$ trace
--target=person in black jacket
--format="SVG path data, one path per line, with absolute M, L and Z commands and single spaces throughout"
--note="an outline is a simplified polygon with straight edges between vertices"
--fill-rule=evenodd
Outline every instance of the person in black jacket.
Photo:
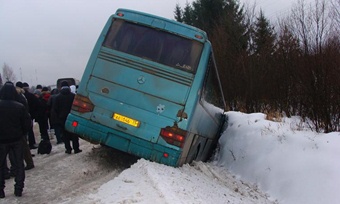
M 33 93 L 30 92 L 28 83 L 24 82 L 23 84 L 23 88 L 25 91 L 24 96 L 26 97 L 29 108 L 29 112 L 31 116 L 31 118 L 33 121 L 36 117 L 38 110 L 39 102 L 38 100 Z M 33 129 L 33 125 L 29 130 L 28 135 L 28 141 L 30 149 L 37 149 L 35 137 Z
M 61 84 L 61 88 L 60 92 L 55 98 L 54 103 L 52 108 L 54 112 L 56 115 L 56 124 L 60 127 L 61 133 L 65 147 L 66 151 L 64 152 L 71 155 L 72 148 L 74 149 L 74 153 L 76 154 L 83 151 L 79 149 L 79 139 L 77 135 L 69 132 L 65 130 L 65 124 L 67 117 L 70 112 L 75 95 L 75 94 L 71 92 L 70 88 L 67 81 L 62 81 Z M 72 140 L 72 146 L 71 148 L 71 142 Z
M 30 149 L 27 142 L 27 135 L 24 135 L 24 137 L 22 137 L 23 146 L 24 150 L 23 152 L 24 160 L 26 163 L 26 165 L 25 170 L 29 170 L 33 168 L 34 168 L 34 162 L 32 156 L 35 156 L 31 154 Z M 17 101 L 25 106 L 25 107 L 28 112 L 28 104 L 26 99 L 24 95 L 22 94 L 26 91 L 23 90 L 23 86 L 22 82 L 18 81 L 15 85 L 16 86 L 16 90 L 18 94 L 17 97 Z M 5 179 L 9 179 L 11 175 L 12 176 L 15 177 L 15 170 L 13 165 L 11 165 L 11 166 L 10 170 L 7 165 L 8 164 L 5 164 L 5 168 L 8 173 L 6 174 Z M 12 152 L 9 153 L 9 158 L 11 162 L 11 164 L 13 163 L 14 157 Z
M 31 154 L 29 146 L 27 142 L 27 135 L 24 135 L 23 139 L 24 151 L 24 160 L 26 163 L 26 165 L 25 170 L 29 170 L 33 168 L 34 168 L 34 162 L 32 156 L 35 156 Z M 17 97 L 18 97 L 17 101 L 24 105 L 27 111 L 29 111 L 29 108 L 27 100 L 25 96 L 24 97 L 25 89 L 24 91 L 22 82 L 18 81 L 16 84 L 16 89 L 18 94 Z
M 52 109 L 54 102 L 55 104 L 55 99 L 58 94 L 59 94 L 59 90 L 56 88 L 51 91 L 51 97 L 49 98 L 47 103 L 50 114 L 50 123 L 51 129 L 54 129 L 54 132 L 57 139 L 57 144 L 59 144 L 63 143 L 61 136 L 60 127 L 61 126 L 57 124 L 58 120 L 55 112 L 53 108 Z
M 39 124 L 39 130 L 41 135 L 41 139 L 46 141 L 50 141 L 50 139 L 48 133 L 48 126 L 47 101 L 45 101 L 42 97 L 42 92 L 37 89 L 34 92 L 34 94 L 38 100 L 38 106 L 35 117 L 35 121 Z
M 27 110 L 24 105 L 16 101 L 17 99 L 17 92 L 12 82 L 6 82 L 4 86 L 0 89 L 0 198 L 4 198 L 5 196 L 4 190 L 5 186 L 4 172 L 4 168 L 7 155 L 11 150 L 14 155 L 14 160 L 15 172 L 16 176 L 15 177 L 14 194 L 19 197 L 22 196 L 22 192 L 24 187 L 25 174 L 23 158 L 23 147 L 22 138 L 28 131 L 31 125 L 31 119 L 29 114 Z

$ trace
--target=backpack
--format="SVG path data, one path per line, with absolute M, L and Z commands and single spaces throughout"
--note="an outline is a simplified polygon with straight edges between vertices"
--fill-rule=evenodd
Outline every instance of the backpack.
M 38 148 L 38 154 L 48 154 L 50 153 L 52 149 L 52 145 L 51 145 L 50 141 L 46 140 L 43 140 L 39 143 Z

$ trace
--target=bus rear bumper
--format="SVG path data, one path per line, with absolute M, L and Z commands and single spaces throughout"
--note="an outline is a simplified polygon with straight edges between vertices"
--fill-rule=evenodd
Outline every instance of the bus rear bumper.
M 163 164 L 171 166 L 177 167 L 181 152 L 175 150 L 146 140 L 141 139 L 125 133 L 94 122 L 90 120 L 77 116 L 73 114 L 69 114 L 69 115 L 65 124 L 65 129 L 76 134 L 83 139 L 89 142 L 96 144 L 102 144 L 131 154 L 140 157 Z

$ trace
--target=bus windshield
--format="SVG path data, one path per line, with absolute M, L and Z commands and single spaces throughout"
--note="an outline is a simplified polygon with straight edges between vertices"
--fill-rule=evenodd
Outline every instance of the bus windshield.
M 196 72 L 203 47 L 203 43 L 166 32 L 156 29 L 129 22 L 119 19 L 114 19 L 102 46 L 126 53 L 146 59 L 172 67 L 190 72 Z

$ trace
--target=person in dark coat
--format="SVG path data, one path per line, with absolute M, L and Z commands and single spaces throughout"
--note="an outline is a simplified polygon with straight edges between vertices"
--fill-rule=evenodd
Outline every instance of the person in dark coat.
M 42 92 L 40 90 L 36 89 L 34 92 L 34 94 L 38 100 L 38 106 L 35 118 L 35 120 L 39 125 L 39 129 L 41 137 L 41 139 L 46 141 L 50 141 L 49 135 L 48 132 L 48 114 L 47 109 L 48 111 L 47 104 L 47 100 L 46 102 L 43 98 Z
M 18 93 L 16 100 L 20 103 L 24 105 L 26 109 L 27 110 L 28 110 L 28 106 L 27 101 L 24 95 L 23 96 L 24 90 L 22 89 L 23 85 L 22 82 L 18 81 L 15 86 L 16 86 L 16 90 Z M 13 165 L 11 165 L 11 168 L 8 168 L 7 163 L 6 161 L 5 166 L 6 175 L 5 178 L 7 179 L 11 178 L 9 177 L 11 176 L 15 177 L 15 170 Z M 9 154 L 10 163 L 13 164 L 14 158 L 14 157 L 11 151 Z M 26 158 L 28 157 L 25 157 L 26 153 L 26 147 L 24 143 L 24 158 Z M 33 163 L 32 156 L 30 154 L 31 159 L 31 160 Z M 23 139 L 24 141 L 24 136 Z M 27 150 L 30 151 L 29 149 Z M 28 153 L 31 154 L 30 152 Z
M 27 135 L 25 135 L 22 137 L 23 147 L 23 154 L 24 160 L 26 163 L 26 165 L 25 170 L 29 170 L 35 167 L 31 152 L 29 146 L 27 142 Z M 16 90 L 18 94 L 16 100 L 20 103 L 24 105 L 27 111 L 28 111 L 28 104 L 26 99 L 24 95 L 22 94 L 26 91 L 23 90 L 23 86 L 22 82 L 18 81 L 15 86 L 16 86 Z M 9 179 L 11 175 L 12 176 L 15 177 L 15 169 L 14 165 L 11 165 L 11 166 L 10 170 L 7 165 L 8 164 L 5 164 L 5 168 L 8 173 L 6 174 L 5 179 Z M 15 159 L 13 154 L 11 151 L 9 154 L 9 157 L 11 164 L 13 164 L 14 159 Z
M 55 104 L 55 99 L 58 94 L 59 94 L 59 90 L 56 88 L 51 91 L 51 96 L 48 101 L 47 103 L 50 114 L 50 123 L 51 129 L 54 129 L 54 132 L 57 139 L 57 144 L 59 144 L 63 143 L 61 136 L 60 127 L 61 126 L 57 124 L 58 120 L 55 112 L 54 109 L 52 109 L 54 102 Z
M 35 156 L 31 154 L 29 146 L 27 142 L 27 135 L 24 135 L 23 140 L 22 138 L 24 149 L 24 160 L 26 163 L 26 165 L 25 170 L 29 170 L 33 168 L 34 168 L 34 164 L 32 156 Z M 29 108 L 27 100 L 25 96 L 24 95 L 25 91 L 23 88 L 23 83 L 19 81 L 16 84 L 16 88 L 18 95 L 17 94 L 18 98 L 17 101 L 24 105 L 27 111 L 29 111 Z
M 77 135 L 69 132 L 65 130 L 65 124 L 67 117 L 70 112 L 75 95 L 75 94 L 71 92 L 70 88 L 67 81 L 62 81 L 61 84 L 61 88 L 60 92 L 55 98 L 55 100 L 52 108 L 56 115 L 57 123 L 56 121 L 57 124 L 60 128 L 65 147 L 66 151 L 64 152 L 71 155 L 72 148 L 74 149 L 74 153 L 76 154 L 83 151 L 79 149 L 79 139 Z M 71 142 L 72 140 L 72 146 L 71 148 Z
M 45 105 L 46 109 L 45 111 L 47 116 L 47 129 L 50 137 L 52 137 L 52 135 L 50 135 L 52 127 L 51 128 L 50 117 L 50 108 L 48 104 L 49 98 L 51 97 L 51 93 L 48 87 L 44 86 L 42 89 L 41 94 L 41 98 L 44 100 L 42 100 Z
M 13 83 L 7 81 L 0 91 L 0 198 L 5 198 L 4 187 L 5 189 L 4 169 L 6 158 L 11 150 L 14 155 L 15 160 L 13 164 L 16 171 L 14 190 L 14 194 L 19 197 L 22 196 L 22 192 L 24 187 L 25 175 L 24 165 L 23 158 L 23 147 L 22 138 L 28 131 L 31 125 L 31 119 L 26 107 L 17 101 L 17 93 Z
M 30 92 L 28 83 L 24 82 L 23 84 L 23 88 L 25 91 L 24 96 L 26 97 L 29 108 L 29 112 L 31 116 L 31 117 L 33 121 L 36 117 L 38 110 L 39 102 L 38 100 L 33 93 Z M 37 149 L 35 137 L 33 129 L 33 125 L 29 130 L 28 135 L 28 141 L 30 149 Z

